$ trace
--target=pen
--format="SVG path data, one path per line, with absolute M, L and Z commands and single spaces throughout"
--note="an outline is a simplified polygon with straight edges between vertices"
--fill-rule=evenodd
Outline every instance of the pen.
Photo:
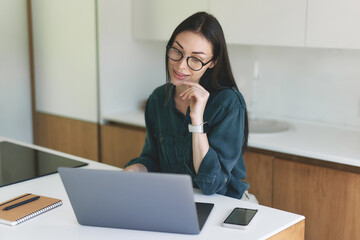
M 21 198 L 25 197 L 29 195 L 31 195 L 31 193 L 29 193 L 24 195 L 23 195 L 19 197 L 6 202 L 1 204 L 0 205 L 1 206 L 5 205 L 9 203 L 17 200 Z
M 21 206 L 28 203 L 32 202 L 40 198 L 40 196 L 36 196 L 38 197 L 34 197 L 24 201 L 14 204 L 4 208 L 3 211 L 5 211 L 15 208 L 19 206 Z

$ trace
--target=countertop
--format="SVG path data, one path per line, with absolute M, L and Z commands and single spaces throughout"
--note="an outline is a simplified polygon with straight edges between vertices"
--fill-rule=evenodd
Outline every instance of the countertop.
M 338 127 L 331 125 L 315 123 L 303 121 L 286 120 L 291 125 L 289 130 L 283 132 L 263 134 L 253 133 L 249 133 L 249 147 L 251 147 L 288 154 L 317 159 L 337 163 L 353 166 L 360 167 L 360 129 L 356 129 L 343 127 Z M 126 124 L 141 127 L 145 127 L 144 112 L 140 110 L 131 111 L 117 114 L 103 116 L 104 120 L 113 122 Z
M 79 225 L 77 221 L 69 200 L 58 173 L 6 186 L 0 188 L 0 203 L 28 192 L 32 193 L 62 199 L 63 205 L 50 211 L 35 217 L 27 221 L 15 226 L 11 226 L 0 224 L 0 232 L 1 239 L 35 239 L 39 240 L 48 239 L 142 239 L 208 239 L 266 239 L 304 220 L 304 216 L 299 215 L 252 203 L 220 195 L 205 196 L 195 189 L 194 194 L 195 201 L 215 203 L 214 207 L 204 227 L 199 235 L 190 235 L 165 233 L 98 227 L 92 227 Z M 234 207 L 255 208 L 259 210 L 256 220 L 248 230 L 231 229 L 222 227 L 221 223 Z M 9 141 L 15 143 L 88 163 L 86 168 L 116 170 L 122 170 L 105 164 L 104 164 L 41 147 L 7 139 L 0 137 L 0 141 Z M 116 190 L 116 184 L 113 184 L 114 190 Z

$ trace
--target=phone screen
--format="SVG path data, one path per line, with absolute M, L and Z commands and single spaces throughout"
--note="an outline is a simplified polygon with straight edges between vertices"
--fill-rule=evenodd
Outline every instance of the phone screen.
M 241 225 L 245 226 L 248 225 L 257 212 L 259 210 L 255 209 L 236 208 L 235 208 L 226 219 L 224 222 L 225 223 L 230 224 Z

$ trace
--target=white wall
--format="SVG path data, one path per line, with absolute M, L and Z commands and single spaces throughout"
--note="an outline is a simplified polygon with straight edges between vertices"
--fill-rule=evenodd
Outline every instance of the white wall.
M 1 0 L 0 3 L 0 136 L 11 138 L 29 143 L 33 143 L 32 134 L 31 92 L 30 87 L 29 55 L 28 44 L 27 15 L 26 0 Z
M 244 96 L 253 115 L 283 119 L 294 119 L 318 122 L 342 126 L 360 127 L 359 105 L 360 91 L 360 50 L 348 50 L 251 46 L 229 45 L 229 52 L 233 71 L 239 87 Z M 165 42 L 133 40 L 131 25 L 131 0 L 121 1 L 110 0 L 98 2 L 99 20 L 99 48 L 102 115 L 125 112 L 137 108 L 142 100 L 146 99 L 155 87 L 165 82 L 164 55 Z M 254 60 L 258 61 L 260 78 L 257 82 L 253 82 Z M 254 88 L 256 95 L 255 102 L 253 98 Z
M 101 101 L 101 115 L 130 111 L 139 107 L 142 101 L 146 99 L 156 86 L 165 83 L 165 42 L 137 41 L 133 40 L 132 33 L 132 19 L 131 0 L 109 0 L 105 1 L 98 1 L 99 50 Z
M 360 50 L 317 49 L 313 48 L 260 47 L 250 47 L 230 46 L 233 63 L 240 69 L 234 69 L 238 80 L 245 82 L 245 93 L 249 107 L 255 107 L 253 110 L 257 115 L 304 120 L 350 127 L 360 127 L 359 105 L 360 93 Z M 260 79 L 253 81 L 253 63 L 256 59 L 258 62 Z M 255 88 L 255 100 L 256 104 L 252 106 L 253 85 Z M 243 60 L 240 65 L 239 55 Z
M 95 0 L 63 0 L 59 1 L 55 0 L 32 0 L 33 31 L 36 97 L 36 110 L 42 112 L 92 122 L 98 122 L 97 69 L 96 40 L 96 7 Z
M 360 50 L 352 50 L 320 49 L 309 48 L 271 47 L 229 45 L 229 53 L 235 77 L 252 113 L 260 116 L 284 119 L 296 119 L 331 124 L 341 126 L 360 127 L 359 105 L 360 91 Z M 165 42 L 133 40 L 131 25 L 131 0 L 121 1 L 110 0 L 98 2 L 99 18 L 99 33 L 100 49 L 99 53 L 100 65 L 101 99 L 102 115 L 129 111 L 139 107 L 141 100 L 145 100 L 155 87 L 165 82 L 164 55 Z M 253 83 L 254 60 L 258 61 L 260 78 L 257 82 Z M 252 104 L 254 89 L 256 93 L 256 105 Z

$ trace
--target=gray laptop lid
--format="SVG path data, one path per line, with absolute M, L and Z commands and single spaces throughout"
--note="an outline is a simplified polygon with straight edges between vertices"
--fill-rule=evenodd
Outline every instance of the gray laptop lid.
M 192 182 L 190 176 L 175 174 L 145 173 L 126 172 L 114 170 L 77 169 L 75 168 L 59 168 L 58 170 L 78 221 L 81 225 L 121 228 L 155 231 L 194 234 L 198 234 L 200 230 L 193 194 Z M 204 224 L 208 215 L 212 208 L 212 203 L 211 206 L 207 206 L 208 212 L 200 224 Z

